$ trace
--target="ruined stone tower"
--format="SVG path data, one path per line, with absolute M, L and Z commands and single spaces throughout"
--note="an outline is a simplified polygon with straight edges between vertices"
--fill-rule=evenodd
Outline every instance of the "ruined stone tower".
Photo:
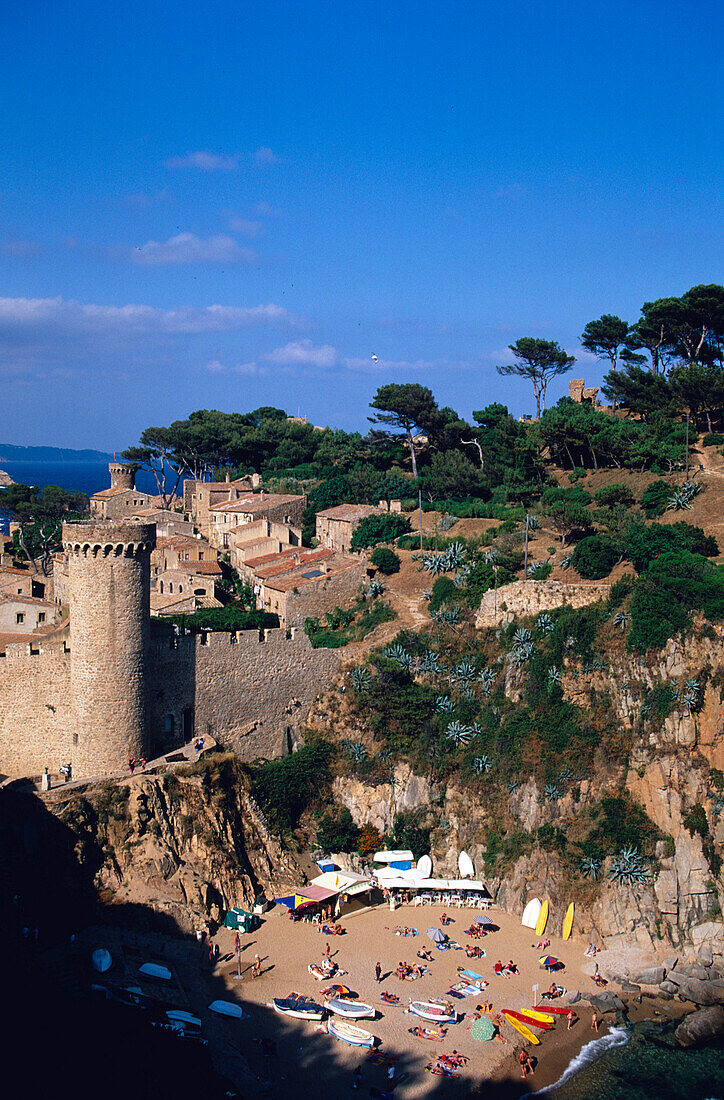
M 74 777 L 101 775 L 127 769 L 129 757 L 140 758 L 148 752 L 148 687 L 147 680 L 150 628 L 149 594 L 150 588 L 150 554 L 155 544 L 155 524 L 98 522 L 63 525 L 63 543 L 69 562 L 70 648 L 70 682 L 73 719 L 71 757 Z
M 111 488 L 134 490 L 135 486 L 135 467 L 131 464 L 118 461 L 109 462 L 109 471 L 111 479 Z

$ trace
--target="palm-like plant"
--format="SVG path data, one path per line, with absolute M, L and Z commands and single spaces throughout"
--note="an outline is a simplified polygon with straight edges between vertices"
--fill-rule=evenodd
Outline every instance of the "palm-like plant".
M 546 613 L 541 613 L 536 620 L 537 629 L 541 634 L 546 635 L 554 631 L 555 627 L 555 623 L 552 617 Z
M 584 877 L 596 880 L 599 876 L 601 870 L 602 860 L 596 857 L 586 857 L 581 864 L 581 872 Z
M 613 625 L 621 630 L 625 629 L 629 623 L 630 617 L 628 613 L 624 611 L 619 611 L 615 616 L 613 620 Z
M 385 589 L 383 583 L 377 579 L 373 579 L 369 581 L 368 590 L 368 594 L 372 597 L 377 597 L 383 594 Z
M 368 669 L 363 666 L 358 666 L 353 669 L 350 674 L 350 678 L 354 691 L 358 693 L 365 693 L 369 688 L 372 678 Z
M 559 685 L 562 681 L 562 676 L 560 670 L 555 666 L 548 668 L 547 674 L 547 678 L 549 685 Z
M 472 730 L 468 727 L 456 720 L 449 724 L 445 732 L 445 737 L 458 746 L 466 744 L 472 739 Z
M 360 742 L 353 742 L 349 741 L 344 745 L 349 756 L 357 763 L 363 762 L 367 757 L 367 748 Z
M 440 695 L 436 697 L 434 705 L 435 709 L 438 713 L 451 713 L 454 709 L 454 704 L 451 698 L 446 695 Z
M 475 666 L 473 661 L 469 659 L 465 659 L 454 667 L 451 673 L 451 678 L 453 682 L 462 683 L 471 683 L 475 678 Z
M 482 773 L 486 773 L 491 769 L 493 765 L 487 755 L 484 755 L 473 758 L 472 762 L 472 766 L 475 771 L 480 774 Z
M 551 783 L 545 785 L 544 792 L 544 798 L 549 801 L 558 801 L 562 796 L 559 787 L 555 784 L 549 784 Z
M 635 847 L 626 847 L 612 860 L 608 875 L 609 880 L 620 885 L 639 885 L 644 883 L 648 880 L 650 867 Z
M 488 668 L 483 668 L 478 675 L 478 680 L 484 693 L 489 694 L 495 681 L 496 675 L 492 669 Z

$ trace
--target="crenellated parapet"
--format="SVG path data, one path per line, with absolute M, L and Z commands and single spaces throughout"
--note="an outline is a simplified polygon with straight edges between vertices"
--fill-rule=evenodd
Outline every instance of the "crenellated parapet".
M 90 524 L 84 523 L 68 523 L 63 525 L 63 548 L 69 556 L 86 558 L 133 557 L 150 553 L 155 546 L 156 536 L 156 524 L 98 522 Z

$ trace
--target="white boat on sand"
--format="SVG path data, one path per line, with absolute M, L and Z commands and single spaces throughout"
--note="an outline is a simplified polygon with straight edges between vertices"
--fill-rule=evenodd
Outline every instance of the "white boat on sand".
M 215 1000 L 209 1004 L 209 1010 L 219 1014 L 237 1018 L 243 1018 L 243 1011 L 240 1005 L 234 1002 L 223 1000 Z
M 448 1003 L 410 1001 L 409 1012 L 424 1019 L 432 1021 L 436 1023 L 456 1023 L 458 1018 L 455 1009 Z
M 373 1047 L 376 1041 L 375 1037 L 370 1033 L 354 1025 L 343 1019 L 331 1018 L 327 1026 L 329 1034 L 333 1035 L 337 1038 L 351 1045 L 369 1048 Z
M 371 1005 L 363 1002 L 337 997 L 329 999 L 326 1003 L 327 1009 L 337 1015 L 351 1019 L 371 1018 L 373 1020 L 376 1016 L 376 1009 Z
M 287 998 L 274 998 L 272 1003 L 275 1010 L 287 1016 L 302 1019 L 321 1021 L 324 1015 L 325 1007 L 308 998 L 298 997 L 289 997 Z

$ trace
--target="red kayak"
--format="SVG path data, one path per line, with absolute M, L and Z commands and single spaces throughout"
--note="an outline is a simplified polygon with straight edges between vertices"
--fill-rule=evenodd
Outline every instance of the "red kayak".
M 545 1005 L 534 1006 L 534 1009 L 541 1012 L 567 1016 L 570 1012 L 574 1010 L 572 1006 L 566 1007 L 558 1006 L 554 1006 L 548 1003 L 544 1004 Z
M 516 1011 L 508 1009 L 503 1009 L 504 1013 L 519 1021 L 529 1027 L 535 1027 L 539 1029 L 548 1030 L 554 1026 L 550 1023 L 541 1021 L 530 1015 L 528 1015 L 523 1011 Z

